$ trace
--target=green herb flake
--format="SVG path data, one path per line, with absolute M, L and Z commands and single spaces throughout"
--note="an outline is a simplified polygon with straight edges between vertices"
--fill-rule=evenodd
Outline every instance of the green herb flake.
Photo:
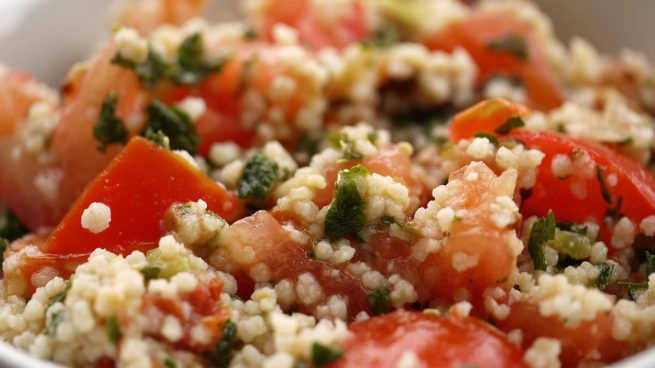
M 112 315 L 107 321 L 106 331 L 109 341 L 113 343 L 117 342 L 121 337 L 122 336 L 122 332 L 121 332 L 119 323 L 117 318 L 116 315 Z
M 556 222 L 556 227 L 561 230 L 564 231 L 572 232 L 581 235 L 587 235 L 588 226 L 584 225 L 579 225 L 574 222 Z
M 172 358 L 169 357 L 164 360 L 164 366 L 167 368 L 177 368 L 177 366 L 175 362 Z
M 627 146 L 631 146 L 634 142 L 634 140 L 632 137 L 628 137 L 616 143 L 620 146 L 624 146 L 623 147 Z
M 279 168 L 276 162 L 268 158 L 261 153 L 257 153 L 248 160 L 243 170 L 243 173 L 238 184 L 239 197 L 243 199 L 246 198 L 259 199 L 261 200 L 266 199 L 276 180 Z
M 140 271 L 144 278 L 144 281 L 146 284 L 151 280 L 159 278 L 159 276 L 161 272 L 161 267 L 147 266 L 140 270 Z
M 173 66 L 162 58 L 159 54 L 152 49 L 149 49 L 148 58 L 143 63 L 135 63 L 129 59 L 125 59 L 120 53 L 117 53 L 112 60 L 112 63 L 120 66 L 124 68 L 133 70 L 142 82 L 147 88 L 152 89 L 156 87 L 158 83 L 167 78 L 173 74 Z
M 623 282 L 619 282 L 618 285 L 626 289 L 627 289 L 629 295 L 632 300 L 637 300 L 641 294 L 643 294 L 648 288 L 648 283 L 644 282 L 643 283 Z
M 334 199 L 327 211 L 325 222 L 325 233 L 329 240 L 337 240 L 349 235 L 356 235 L 361 231 L 365 224 L 366 217 L 365 212 L 365 202 L 360 193 L 360 186 L 365 176 L 369 174 L 368 170 L 364 166 L 358 165 L 348 170 L 344 170 L 339 173 L 339 177 L 334 194 Z
M 56 334 L 57 328 L 64 318 L 64 312 L 63 310 L 59 310 L 59 311 L 52 313 L 50 322 L 47 325 L 45 329 L 44 334 L 48 336 L 53 336 Z
M 4 212 L 3 216 L 0 216 L 0 238 L 5 238 L 9 243 L 20 238 L 27 234 L 29 232 L 27 228 L 21 223 L 12 211 L 7 208 Z
M 252 41 L 256 40 L 258 37 L 258 35 L 254 28 L 250 26 L 248 26 L 244 31 L 244 32 L 243 36 L 245 40 Z
M 608 188 L 604 175 L 603 170 L 598 164 L 596 167 L 596 172 L 597 180 L 599 183 L 603 199 L 610 205 L 614 203 L 614 199 Z
M 170 149 L 170 140 L 161 130 L 157 130 L 155 133 L 152 129 L 146 129 L 144 132 L 144 138 L 145 138 L 153 142 L 159 146 L 166 149 Z
M 360 45 L 365 48 L 387 48 L 393 45 L 398 42 L 399 36 L 397 31 L 391 24 L 386 24 L 374 31 L 374 32 L 371 38 L 360 42 Z
M 655 254 L 651 253 L 650 251 L 646 251 L 645 253 L 646 263 L 646 269 L 645 269 L 647 278 L 651 274 L 655 273 Z
M 538 270 L 546 271 L 547 267 L 544 252 L 544 248 L 547 242 L 555 238 L 556 223 L 555 222 L 554 216 L 551 209 L 548 213 L 546 217 L 540 218 L 533 224 L 529 234 L 528 249 L 533 260 L 534 268 Z
M 116 111 L 118 102 L 117 94 L 111 93 L 103 100 L 99 117 L 93 128 L 93 132 L 94 136 L 99 143 L 98 150 L 104 152 L 109 145 L 120 143 L 121 144 L 127 143 L 128 137 L 128 132 L 123 121 L 116 115 Z
M 343 356 L 343 349 L 336 347 L 330 347 L 317 342 L 313 342 L 311 350 L 311 360 L 314 367 L 319 368 L 336 361 Z
M 188 115 L 174 106 L 169 106 L 156 99 L 147 107 L 148 121 L 141 135 L 145 137 L 151 137 L 163 134 L 169 138 L 170 148 L 176 150 L 184 150 L 192 154 L 195 154 L 200 143 L 200 138 L 194 124 Z
M 384 289 L 379 289 L 373 292 L 368 294 L 368 301 L 373 315 L 380 315 L 391 312 L 393 309 L 390 293 L 388 289 L 382 288 Z
M 623 215 L 621 211 L 623 203 L 623 198 L 621 195 L 616 202 L 615 206 L 608 209 L 605 214 L 605 217 L 617 220 L 622 217 L 623 217 Z
M 194 33 L 186 38 L 179 47 L 177 55 L 177 59 L 179 66 L 179 71 L 174 75 L 173 79 L 177 84 L 188 85 L 195 85 L 201 82 L 210 75 L 220 71 L 230 58 L 227 54 L 210 61 L 206 60 L 202 34 L 198 33 Z
M 499 142 L 498 138 L 494 135 L 486 132 L 478 132 L 474 134 L 474 137 L 479 138 L 484 138 L 488 139 L 490 143 L 497 147 L 499 146 Z
M 510 133 L 512 130 L 523 127 L 525 126 L 525 122 L 523 120 L 520 116 L 515 116 L 508 118 L 502 125 L 498 126 L 495 130 L 496 133 L 502 135 Z
M 600 273 L 597 282 L 597 287 L 601 290 L 605 290 L 609 282 L 614 266 L 613 264 L 604 263 L 600 263 L 595 266 L 599 269 Z
M 236 342 L 236 337 L 237 329 L 235 323 L 230 320 L 226 322 L 223 328 L 221 338 L 212 349 L 204 354 L 206 359 L 210 362 L 212 367 L 219 368 L 224 368 L 228 366 L 232 357 Z
M 487 43 L 487 48 L 492 51 L 508 53 L 523 61 L 529 60 L 529 47 L 524 38 L 517 34 L 511 33 L 504 37 L 497 39 L 491 41 Z
M 68 280 L 65 287 L 62 291 L 51 298 L 48 303 L 48 307 L 49 307 L 57 303 L 63 303 L 66 299 L 67 295 L 70 290 L 72 286 L 72 280 Z

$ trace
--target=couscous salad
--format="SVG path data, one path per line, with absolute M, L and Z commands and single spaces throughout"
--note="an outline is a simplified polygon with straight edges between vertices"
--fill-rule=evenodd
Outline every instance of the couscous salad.
M 2 275 L 0 290 L 0 339 L 38 358 L 73 367 L 210 367 L 319 368 L 522 367 L 539 368 L 604 366 L 646 349 L 655 342 L 655 176 L 651 170 L 655 140 L 655 68 L 639 53 L 627 50 L 616 56 L 602 55 L 583 38 L 565 44 L 555 37 L 549 19 L 529 1 L 387 0 L 248 0 L 242 21 L 211 24 L 201 18 L 209 0 L 123 0 L 113 7 L 116 25 L 90 58 L 73 66 L 57 91 L 20 71 L 0 66 L 0 179 Z

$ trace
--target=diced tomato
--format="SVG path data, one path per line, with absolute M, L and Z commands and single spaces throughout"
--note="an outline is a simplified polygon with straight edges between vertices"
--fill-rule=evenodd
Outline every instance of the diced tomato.
M 523 353 L 520 348 L 509 342 L 504 335 L 489 325 L 475 318 L 450 315 L 446 316 L 438 316 L 425 313 L 400 310 L 390 314 L 355 323 L 350 326 L 353 336 L 345 342 L 345 355 L 329 367 L 336 368 L 374 368 L 397 367 L 402 355 L 413 352 L 424 367 L 462 368 L 468 365 L 491 368 L 500 368 L 525 367 L 522 361 Z
M 455 142 L 464 139 L 469 139 L 479 132 L 487 132 L 495 135 L 495 129 L 502 125 L 509 119 L 513 117 L 524 117 L 530 111 L 523 106 L 504 99 L 492 99 L 483 101 L 457 114 L 452 120 L 449 130 L 450 139 Z
M 497 326 L 502 330 L 508 332 L 518 328 L 523 332 L 522 343 L 524 348 L 528 348 L 538 337 L 548 337 L 560 340 L 562 351 L 559 356 L 564 367 L 574 367 L 587 364 L 593 366 L 593 363 L 604 365 L 617 360 L 626 354 L 626 343 L 612 339 L 613 318 L 610 313 L 600 314 L 591 320 L 583 322 L 574 327 L 567 326 L 557 316 L 545 317 L 540 314 L 538 306 L 529 301 L 520 301 L 511 305 L 510 314 L 506 319 L 497 321 Z
M 545 57 L 539 43 L 528 26 L 508 15 L 488 13 L 475 13 L 466 19 L 454 23 L 432 35 L 427 36 L 422 42 L 429 48 L 435 50 L 444 50 L 450 52 L 459 47 L 464 48 L 471 56 L 478 66 L 480 72 L 478 83 L 483 84 L 493 76 L 520 77 L 526 89 L 531 107 L 541 110 L 549 110 L 560 106 L 565 99 L 565 91 L 556 74 Z M 513 35 L 518 36 L 526 43 L 528 54 L 525 60 L 510 53 L 500 50 L 493 50 L 489 48 L 490 42 L 498 41 Z
M 317 191 L 315 202 L 318 206 L 324 206 L 328 204 L 332 201 L 337 181 L 338 173 L 343 170 L 348 169 L 360 164 L 366 167 L 373 173 L 392 177 L 400 180 L 412 190 L 416 195 L 420 190 L 411 173 L 411 160 L 409 155 L 395 144 L 389 144 L 382 147 L 377 155 L 362 160 L 352 160 L 341 163 L 337 163 L 327 167 L 323 175 L 325 176 L 327 185 L 324 189 Z
M 27 86 L 35 82 L 31 76 L 25 73 L 17 71 L 12 71 L 4 72 L 0 71 L 0 138 L 6 137 L 12 133 L 17 124 L 27 117 L 28 110 L 33 103 L 39 100 L 40 96 Z
M 250 270 L 253 266 L 262 263 L 268 266 L 271 278 L 275 281 L 286 279 L 295 282 L 302 273 L 310 273 L 321 286 L 325 299 L 318 302 L 325 302 L 329 296 L 340 295 L 348 299 L 348 316 L 353 319 L 360 311 L 370 311 L 368 303 L 367 294 L 359 280 L 346 271 L 309 257 L 308 252 L 302 245 L 295 242 L 288 233 L 268 212 L 261 211 L 251 216 L 236 222 L 229 229 L 231 237 L 227 249 L 230 259 L 246 271 Z M 303 310 L 307 310 L 307 306 L 300 306 Z
M 604 220 L 609 210 L 616 207 L 620 200 L 622 205 L 617 212 L 629 218 L 632 222 L 637 224 L 644 218 L 655 213 L 655 175 L 638 163 L 598 143 L 574 138 L 551 131 L 543 131 L 539 132 L 517 129 L 510 132 L 507 136 L 522 142 L 527 147 L 541 150 L 545 155 L 537 176 L 536 184 L 531 189 L 531 194 L 521 203 L 521 213 L 525 216 L 544 216 L 552 209 L 557 221 L 573 221 L 580 224 L 591 219 L 601 225 L 601 239 L 610 244 L 611 237 Z M 452 139 L 456 141 L 463 138 L 470 138 L 474 132 L 485 132 L 495 134 L 495 129 L 505 122 L 507 116 L 512 116 L 525 110 L 521 107 L 502 100 L 491 100 L 483 102 L 456 116 L 450 129 Z M 576 172 L 566 178 L 558 178 L 551 169 L 552 160 L 557 155 L 564 155 L 572 158 L 573 154 L 584 155 L 589 158 L 587 170 L 592 174 L 581 179 Z M 605 198 L 598 175 L 598 167 L 606 189 L 612 199 L 611 203 Z M 612 186 L 607 179 L 616 176 L 616 184 Z M 574 189 L 575 184 L 580 187 Z
M 88 187 L 48 239 L 44 252 L 55 254 L 72 254 L 89 253 L 98 248 L 104 248 L 111 251 L 119 250 L 123 251 L 154 248 L 164 232 L 161 222 L 165 212 L 172 204 L 202 199 L 208 204 L 208 208 L 231 222 L 238 218 L 243 208 L 235 194 L 227 191 L 204 175 L 179 156 L 140 137 L 134 137 L 121 153 Z M 111 208 L 111 224 L 105 231 L 95 234 L 81 227 L 81 217 L 84 210 L 93 202 L 102 202 Z
M 300 43 L 316 50 L 327 47 L 343 48 L 353 43 L 367 38 L 370 32 L 370 26 L 365 15 L 364 0 L 350 0 L 345 4 L 333 5 L 329 6 L 340 8 L 331 16 L 337 20 L 329 18 L 309 0 L 275 0 L 267 1 L 262 9 L 258 9 L 254 20 L 257 25 L 257 31 L 265 40 L 272 41 L 274 28 L 277 24 L 285 24 L 295 29 L 298 33 Z

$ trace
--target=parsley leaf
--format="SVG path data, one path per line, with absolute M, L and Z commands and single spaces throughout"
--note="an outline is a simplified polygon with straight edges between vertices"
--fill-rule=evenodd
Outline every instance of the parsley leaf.
M 147 284 L 150 280 L 157 279 L 159 276 L 161 272 L 161 267 L 147 266 L 140 270 L 140 271 L 144 278 L 144 282 Z
M 126 144 L 128 137 L 128 133 L 124 123 L 116 114 L 118 99 L 117 95 L 111 92 L 103 101 L 99 117 L 94 126 L 93 131 L 94 136 L 100 143 L 98 150 L 104 152 L 109 145 L 117 143 Z
M 343 150 L 342 160 L 348 161 L 355 160 L 362 160 L 364 157 L 364 155 L 354 150 L 354 145 L 348 136 L 344 133 L 339 132 L 329 135 L 328 140 L 333 147 Z
M 600 187 L 602 196 L 605 201 L 610 205 L 614 203 L 614 198 L 612 194 L 610 192 L 603 173 L 603 168 L 602 170 L 601 166 L 597 165 L 596 168 L 596 174 Z
M 107 335 L 108 338 L 110 342 L 114 343 L 116 342 L 121 338 L 122 334 L 116 315 L 112 315 L 107 321 L 106 331 Z
M 376 47 L 385 48 L 389 47 L 398 42 L 399 35 L 395 28 L 391 24 L 386 24 L 374 31 L 372 36 L 370 39 L 361 41 L 360 44 L 363 47 L 368 48 L 372 48 Z
M 236 335 L 237 331 L 235 323 L 230 320 L 228 320 L 223 328 L 221 338 L 211 350 L 205 353 L 205 358 L 210 362 L 212 367 L 221 368 L 227 367 L 229 365 L 236 342 Z
M 143 62 L 138 64 L 130 60 L 125 58 L 119 53 L 116 54 L 112 60 L 112 63 L 127 69 L 132 69 L 147 88 L 151 89 L 155 88 L 160 81 L 172 74 L 172 65 L 166 61 L 156 52 L 150 47 L 148 54 L 148 58 Z
M 646 262 L 646 275 L 647 277 L 652 274 L 655 273 L 655 254 L 652 253 L 648 251 L 645 252 Z
M 368 294 L 368 301 L 373 315 L 379 315 L 391 312 L 393 309 L 390 293 L 388 289 L 382 288 L 384 289 L 379 289 L 373 292 Z
M 544 250 L 545 244 L 550 240 L 554 239 L 556 226 L 554 216 L 551 209 L 548 213 L 546 217 L 540 218 L 533 224 L 529 234 L 528 249 L 533 261 L 535 269 L 545 271 L 547 268 L 547 264 L 545 259 Z
M 72 286 L 72 280 L 68 280 L 64 289 L 64 290 L 52 297 L 48 303 L 48 307 L 49 307 L 57 303 L 64 303 L 68 293 Z
M 637 300 L 641 294 L 645 292 L 648 288 L 648 283 L 646 282 L 641 283 L 625 282 L 619 282 L 618 284 L 622 287 L 627 289 L 629 295 L 632 300 Z
M 364 177 L 368 175 L 368 171 L 364 166 L 358 165 L 348 170 L 344 170 L 339 173 L 339 177 L 334 194 L 334 199 L 327 211 L 325 222 L 325 233 L 329 240 L 335 240 L 340 239 L 348 235 L 355 235 L 364 227 L 366 218 L 365 211 L 365 202 L 363 197 L 361 196 L 359 188 Z
M 268 158 L 261 153 L 257 153 L 253 157 L 249 159 L 245 166 L 240 180 L 238 184 L 238 190 L 240 198 L 266 199 L 276 180 L 279 168 L 276 162 Z
M 54 336 L 56 332 L 58 325 L 63 321 L 64 315 L 63 310 L 59 310 L 59 311 L 52 313 L 50 323 L 48 323 L 45 329 L 44 334 L 50 336 Z
M 587 235 L 587 232 L 588 226 L 584 225 L 579 225 L 574 222 L 556 222 L 556 227 L 561 230 L 564 231 L 572 232 L 581 235 Z
M 474 135 L 474 137 L 479 138 L 487 138 L 494 146 L 498 147 L 499 143 L 499 142 L 498 138 L 494 135 L 489 133 L 483 132 L 476 132 Z
M 155 133 L 152 129 L 146 129 L 144 133 L 144 138 L 145 138 L 153 142 L 159 146 L 166 149 L 170 149 L 170 140 L 161 130 L 157 130 Z
M 192 154 L 195 154 L 200 143 L 200 138 L 194 125 L 188 115 L 183 112 L 174 106 L 169 106 L 156 99 L 147 107 L 148 119 L 147 123 L 141 135 L 147 137 L 155 137 L 159 134 L 163 134 L 169 138 L 170 148 L 177 150 L 185 150 Z
M 600 263 L 595 266 L 599 269 L 600 273 L 597 281 L 597 285 L 598 289 L 603 290 L 606 288 L 609 282 L 614 266 L 613 264 L 604 263 Z
M 311 349 L 311 360 L 314 367 L 318 368 L 328 364 L 334 362 L 339 359 L 343 356 L 343 350 L 337 347 L 329 347 L 317 342 L 314 342 Z
M 0 238 L 3 238 L 10 242 L 20 238 L 27 234 L 29 232 L 27 228 L 22 224 L 14 214 L 14 213 L 7 208 L 5 211 L 3 216 L 0 216 Z
M 523 120 L 520 116 L 515 116 L 508 118 L 504 123 L 496 128 L 495 131 L 498 134 L 507 134 L 513 130 L 519 128 L 520 128 L 525 126 L 525 122 Z
M 194 85 L 200 83 L 210 75 L 221 70 L 229 59 L 229 55 L 225 55 L 217 59 L 210 61 L 205 61 L 205 55 L 202 35 L 199 33 L 194 33 L 185 39 L 180 46 L 178 50 L 177 59 L 179 66 L 179 71 L 173 75 L 173 79 L 175 83 L 185 85 Z
M 177 368 L 177 366 L 175 362 L 172 358 L 169 357 L 164 360 L 164 366 L 167 368 Z
M 507 53 L 512 55 L 519 59 L 524 61 L 529 59 L 529 48 L 525 40 L 519 34 L 511 33 L 506 36 L 498 39 L 493 40 L 487 43 L 487 48 L 492 51 L 501 52 Z

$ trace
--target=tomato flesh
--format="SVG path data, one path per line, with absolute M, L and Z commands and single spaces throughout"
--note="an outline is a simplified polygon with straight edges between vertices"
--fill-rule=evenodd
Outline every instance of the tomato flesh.
M 124 253 L 134 249 L 153 249 L 164 232 L 161 222 L 167 209 L 175 203 L 182 203 L 202 199 L 208 204 L 208 208 L 231 222 L 238 218 L 243 208 L 235 194 L 228 191 L 215 183 L 180 157 L 140 137 L 134 137 L 124 150 L 89 186 L 48 239 L 44 252 L 54 254 L 72 254 L 89 253 L 98 248 Z M 81 227 L 81 217 L 84 210 L 93 202 L 102 202 L 111 208 L 111 223 L 107 229 L 95 234 Z
M 524 367 L 521 349 L 508 341 L 504 335 L 487 324 L 472 317 L 446 316 L 437 316 L 424 313 L 399 310 L 390 314 L 355 323 L 350 326 L 353 335 L 345 344 L 345 355 L 329 367 L 338 368 L 396 367 L 404 353 L 412 351 L 425 366 L 434 367 L 460 367 L 470 364 L 488 368 L 503 367 Z

